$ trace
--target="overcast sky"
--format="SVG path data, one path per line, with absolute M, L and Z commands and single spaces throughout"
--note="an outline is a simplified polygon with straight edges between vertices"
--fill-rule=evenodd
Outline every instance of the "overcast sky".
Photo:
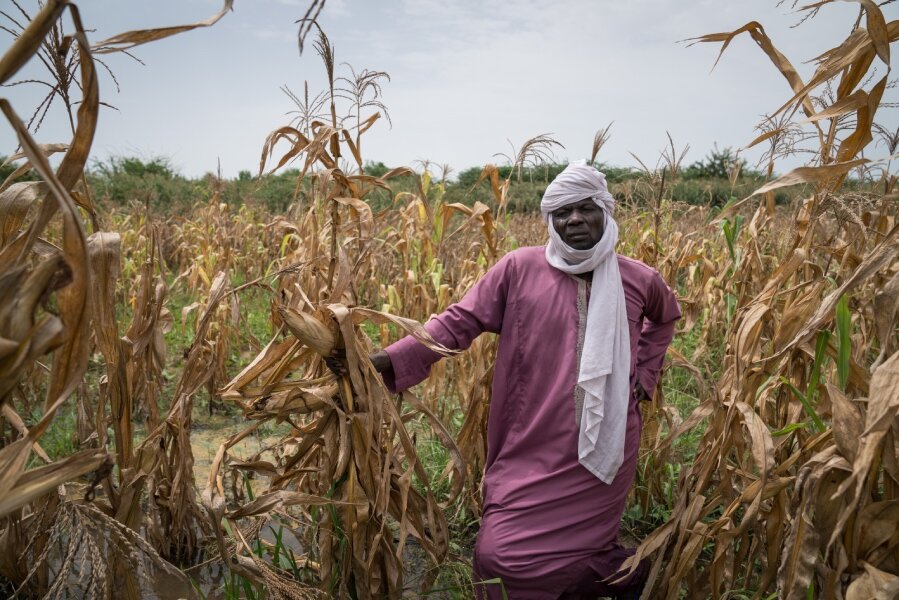
M 825 6 L 818 17 L 793 29 L 800 16 L 773 0 L 441 0 L 328 0 L 319 21 L 336 48 L 337 62 L 391 74 L 382 95 L 394 126 L 380 120 L 363 138 L 363 158 L 396 166 L 423 159 L 449 164 L 456 170 L 503 159 L 493 157 L 535 135 L 549 132 L 566 147 L 555 154 L 561 160 L 587 157 L 595 131 L 613 121 L 611 140 L 598 158 L 604 162 L 623 166 L 636 164 L 629 151 L 654 166 L 669 131 L 678 147 L 691 145 L 686 164 L 703 158 L 713 145 L 739 147 L 753 139 L 760 116 L 780 106 L 791 94 L 787 83 L 746 33 L 735 40 L 714 70 L 718 44 L 687 45 L 678 41 L 703 34 L 733 30 L 752 20 L 760 21 L 774 42 L 807 80 L 815 65 L 802 64 L 842 41 L 857 17 L 858 3 L 836 2 Z M 314 94 L 324 88 L 324 68 L 311 46 L 298 55 L 295 21 L 304 14 L 309 0 L 236 0 L 234 10 L 212 28 L 200 29 L 136 48 L 144 66 L 120 54 L 106 57 L 121 89 L 106 75 L 101 80 L 101 99 L 117 109 L 102 109 L 92 157 L 102 160 L 111 155 L 164 156 L 184 175 L 197 176 L 216 169 L 219 160 L 224 175 L 231 178 L 244 169 L 256 172 L 263 142 L 270 131 L 290 121 L 291 100 L 279 89 L 285 85 L 300 94 L 305 80 Z M 220 0 L 86 0 L 77 2 L 93 42 L 130 29 L 182 24 L 207 18 L 220 9 Z M 1 91 L 25 119 L 41 99 L 39 86 L 19 86 Z M 58 105 L 36 135 L 41 143 L 67 141 L 67 124 Z M 0 126 L 0 154 L 11 154 L 16 146 L 12 130 L 5 123 Z M 880 122 L 896 127 L 898 110 L 880 112 Z M 888 21 L 899 17 L 899 3 L 883 7 Z M 40 76 L 39 65 L 31 64 L 19 78 Z M 0 31 L 0 51 L 8 47 L 12 38 Z M 16 11 L 10 0 L 0 0 L 3 11 Z M 20 0 L 32 12 L 33 2 Z

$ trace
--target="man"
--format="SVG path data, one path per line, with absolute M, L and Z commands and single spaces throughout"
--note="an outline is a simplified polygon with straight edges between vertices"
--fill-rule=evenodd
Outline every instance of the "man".
M 656 387 L 662 362 L 680 312 L 674 295 L 656 271 L 637 261 L 614 254 L 619 230 L 613 216 L 614 202 L 602 174 L 582 161 L 569 166 L 549 185 L 540 205 L 551 238 L 546 247 L 525 247 L 507 254 L 457 303 L 426 324 L 428 332 L 447 348 L 464 349 L 483 331 L 500 333 L 487 429 L 488 444 L 483 489 L 483 516 L 475 550 L 474 573 L 483 581 L 498 578 L 510 599 L 594 598 L 598 596 L 637 597 L 646 578 L 645 564 L 622 582 L 612 577 L 631 552 L 617 543 L 619 524 L 634 476 L 641 429 L 638 399 Z M 393 390 L 403 390 L 423 380 L 440 356 L 409 336 L 371 356 L 374 364 Z M 499 585 L 476 585 L 480 597 L 503 598 Z

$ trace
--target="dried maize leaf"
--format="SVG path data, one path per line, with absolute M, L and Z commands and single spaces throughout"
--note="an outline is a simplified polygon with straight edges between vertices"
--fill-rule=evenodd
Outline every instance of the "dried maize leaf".
M 865 428 L 860 438 L 857 454 L 852 464 L 852 473 L 841 485 L 833 496 L 834 499 L 843 499 L 845 503 L 839 519 L 827 547 L 832 548 L 836 542 L 846 523 L 855 512 L 861 497 L 864 484 L 872 465 L 882 446 L 882 441 L 899 413 L 899 394 L 895 393 L 899 386 L 899 352 L 895 353 L 873 373 L 865 418 Z
M 820 184 L 837 180 L 853 169 L 870 161 L 863 158 L 813 167 L 799 167 L 794 169 L 754 191 L 751 196 L 763 194 L 785 187 L 805 183 L 816 183 Z
M 825 387 L 826 392 L 829 397 L 832 408 L 833 420 L 832 426 L 835 443 L 841 455 L 851 463 L 856 459 L 859 443 L 864 427 L 864 417 L 861 410 L 837 387 L 829 383 Z
M 877 336 L 881 346 L 880 353 L 872 365 L 872 369 L 876 369 L 890 353 L 895 344 L 896 334 L 896 323 L 899 318 L 899 271 L 874 295 L 874 318 Z
M 277 334 L 256 357 L 236 376 L 224 387 L 222 393 L 223 397 L 229 394 L 235 393 L 240 394 L 243 389 L 268 371 L 280 364 L 297 349 L 298 342 L 291 339 L 284 339 L 279 342 Z
M 886 21 L 880 7 L 872 0 L 857 0 L 864 8 L 866 15 L 866 25 L 867 31 L 878 57 L 888 66 L 890 65 L 890 35 Z
M 860 559 L 876 564 L 881 557 L 877 555 L 878 551 L 895 550 L 895 546 L 899 532 L 899 500 L 888 500 L 873 503 L 865 506 L 858 517 L 859 532 L 857 546 L 857 554 Z
M 899 227 L 894 226 L 887 236 L 867 255 L 863 261 L 841 285 L 822 300 L 818 308 L 791 341 L 773 355 L 769 360 L 778 358 L 797 345 L 806 341 L 819 330 L 832 316 L 837 303 L 842 295 L 850 291 L 888 264 L 892 262 L 899 253 Z
M 3 517 L 63 484 L 99 468 L 111 458 L 105 451 L 85 450 L 45 466 L 30 470 L 14 479 L 14 483 L 10 488 L 4 487 L 0 495 L 0 517 Z M 6 474 L 16 471 L 16 464 L 22 469 L 29 454 L 32 439 L 24 438 L 3 450 L 12 449 L 12 463 L 6 461 L 5 451 L 0 463 L 0 479 L 5 485 L 9 480 Z
M 899 576 L 878 569 L 865 562 L 861 562 L 864 569 L 863 573 L 851 581 L 846 591 L 845 600 L 893 600 L 899 596 Z
M 359 323 L 367 321 L 377 324 L 387 323 L 387 322 L 395 324 L 428 348 L 445 356 L 452 356 L 459 353 L 458 351 L 447 348 L 435 340 L 419 322 L 414 320 L 396 316 L 391 314 L 362 307 L 353 307 L 351 311 L 354 323 Z
M 225 0 L 222 9 L 217 13 L 208 19 L 187 25 L 175 26 L 151 29 L 128 31 L 111 37 L 99 42 L 93 46 L 92 51 L 96 54 L 107 54 L 117 52 L 126 51 L 137 46 L 198 28 L 207 27 L 217 23 L 228 11 L 232 10 L 233 0 Z
M 807 88 L 793 65 L 773 44 L 761 24 L 755 21 L 751 21 L 745 25 L 731 32 L 710 34 L 690 39 L 691 43 L 710 42 L 721 42 L 722 45 L 715 63 L 715 66 L 732 40 L 741 33 L 748 33 L 764 52 L 789 83 L 796 95 L 788 104 L 800 99 L 801 104 L 807 116 L 811 116 L 813 112 L 813 106 L 807 96 L 807 91 L 803 92 Z
M 0 247 L 6 246 L 20 230 L 24 223 L 26 218 L 31 210 L 46 193 L 46 185 L 41 182 L 22 182 L 14 183 L 0 193 Z
M 347 502 L 335 499 L 323 497 L 305 493 L 282 490 L 277 490 L 262 494 L 256 499 L 236 510 L 225 513 L 226 517 L 233 520 L 250 516 L 265 514 L 287 507 L 297 505 L 323 506 L 332 505 L 347 505 Z

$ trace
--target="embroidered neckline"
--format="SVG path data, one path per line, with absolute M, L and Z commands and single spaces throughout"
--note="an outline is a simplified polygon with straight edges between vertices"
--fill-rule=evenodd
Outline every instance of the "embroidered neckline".
M 577 359 L 576 363 L 578 372 L 584 346 L 587 321 L 587 281 L 581 278 L 577 278 L 577 296 L 578 330 L 576 353 Z M 576 380 L 574 388 L 575 417 L 576 426 L 580 427 L 584 404 L 585 392 L 583 388 L 577 384 L 577 371 L 575 377 Z

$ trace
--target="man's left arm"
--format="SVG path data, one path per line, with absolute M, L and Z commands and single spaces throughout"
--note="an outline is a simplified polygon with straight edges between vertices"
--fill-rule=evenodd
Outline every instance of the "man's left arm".
M 676 297 L 660 275 L 654 271 L 647 289 L 643 328 L 638 342 L 636 372 L 637 385 L 645 391 L 647 397 L 651 398 L 658 382 L 666 351 L 673 338 L 676 321 L 682 316 Z

